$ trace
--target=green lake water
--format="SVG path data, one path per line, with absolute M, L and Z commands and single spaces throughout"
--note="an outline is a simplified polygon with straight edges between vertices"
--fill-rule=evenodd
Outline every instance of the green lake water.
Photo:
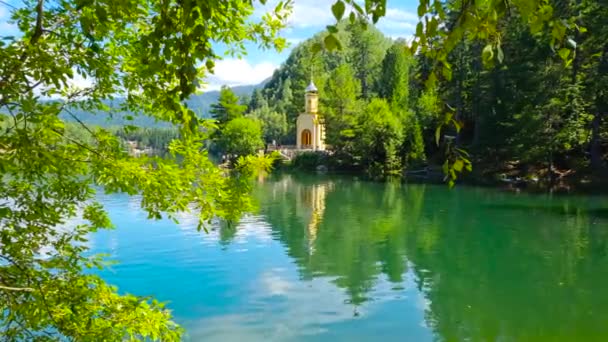
M 254 190 L 260 212 L 246 216 L 236 228 L 218 225 L 208 234 L 196 231 L 196 218 L 184 214 L 178 225 L 167 220 L 148 221 L 136 198 L 113 195 L 100 196 L 118 229 L 96 233 L 90 240 L 93 251 L 109 253 L 121 263 L 101 275 L 124 292 L 153 296 L 167 302 L 177 321 L 188 330 L 184 340 L 195 341 L 604 341 L 608 341 L 608 197 L 515 194 L 494 189 L 458 187 L 452 190 L 440 185 L 410 185 L 395 183 L 373 183 L 345 177 L 285 175 L 262 180 Z

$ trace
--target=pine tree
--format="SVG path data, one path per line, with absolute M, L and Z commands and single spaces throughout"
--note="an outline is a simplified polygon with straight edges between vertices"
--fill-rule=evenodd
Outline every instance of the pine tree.
M 262 92 L 259 88 L 255 88 L 253 92 L 248 107 L 248 112 L 250 112 L 263 107 L 268 106 L 268 103 Z
M 220 127 L 224 126 L 227 122 L 236 118 L 243 116 L 247 106 L 241 104 L 237 95 L 227 86 L 222 86 L 219 97 L 217 103 L 211 105 L 211 108 L 210 112 L 212 116 L 217 122 Z
M 382 68 L 380 78 L 377 86 L 379 95 L 387 100 L 391 104 L 393 111 L 399 113 L 406 110 L 409 106 L 409 91 L 410 67 L 413 61 L 405 41 L 399 39 L 389 49 L 382 63 Z
M 347 147 L 352 140 L 357 115 L 362 104 L 359 99 L 361 92 L 361 85 L 358 79 L 355 77 L 354 72 L 349 64 L 343 64 L 332 72 L 326 83 L 324 95 L 322 99 L 323 110 L 323 116 L 326 127 L 326 142 L 336 149 L 343 149 Z

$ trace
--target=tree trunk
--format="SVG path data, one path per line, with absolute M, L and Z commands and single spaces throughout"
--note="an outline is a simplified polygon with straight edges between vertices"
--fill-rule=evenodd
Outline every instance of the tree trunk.
M 592 170 L 596 172 L 605 171 L 602 158 L 601 139 L 601 130 L 603 117 L 605 116 L 608 109 L 608 103 L 604 97 L 597 97 L 595 101 L 595 111 L 596 113 L 591 124 L 591 130 L 590 153 Z M 602 56 L 598 68 L 598 73 L 600 75 L 608 70 L 608 44 L 603 47 Z
M 480 86 L 481 68 L 482 70 L 481 61 L 479 57 L 481 55 L 479 46 L 476 43 L 474 51 L 475 58 L 473 64 L 473 74 L 475 78 L 474 86 L 472 94 L 472 101 L 473 99 L 472 107 L 473 113 L 474 129 L 472 143 L 474 147 L 479 147 L 482 125 L 482 116 L 480 113 L 480 106 L 479 102 L 482 98 L 481 93 Z
M 464 70 L 463 72 L 464 66 L 464 57 L 463 59 L 464 54 L 462 50 L 464 47 L 464 43 L 461 43 L 461 46 L 459 48 L 459 57 L 460 61 L 458 69 L 458 78 L 456 84 L 457 88 L 456 107 L 455 119 L 460 122 L 462 121 L 464 104 L 463 97 L 463 86 Z M 461 144 L 462 135 L 463 131 L 461 130 L 457 132 L 455 142 L 456 146 L 460 146 Z
M 601 123 L 603 115 L 602 113 L 596 113 L 592 122 L 591 131 L 590 151 L 591 159 L 591 164 L 594 171 L 599 171 L 603 169 L 602 153 L 601 149 L 600 132 Z

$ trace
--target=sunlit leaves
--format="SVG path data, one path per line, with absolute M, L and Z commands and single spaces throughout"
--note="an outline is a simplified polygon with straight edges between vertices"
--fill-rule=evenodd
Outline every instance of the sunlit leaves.
M 338 21 L 342 19 L 346 8 L 344 2 L 339 0 L 331 7 L 332 12 L 336 20 L 338 20 Z
M 494 52 L 493 48 L 491 44 L 489 44 L 485 46 L 482 52 L 482 60 L 485 66 L 491 64 L 492 61 L 494 57 Z
M 326 49 L 330 51 L 334 50 L 339 49 L 341 48 L 341 44 L 337 37 L 333 34 L 328 34 L 324 39 L 324 45 Z
M 418 17 L 423 17 L 427 12 L 427 8 L 428 4 L 426 0 L 421 0 L 418 5 L 417 10 Z
M 516 11 L 532 34 L 550 33 L 551 37 L 551 47 L 564 62 L 565 67 L 570 67 L 574 59 L 577 44 L 573 38 L 568 36 L 568 32 L 577 31 L 582 34 L 587 29 L 579 27 L 573 18 L 559 19 L 555 17 L 555 10 L 549 2 L 540 0 L 488 1 L 465 1 L 452 4 L 436 0 L 419 0 L 417 8 L 417 14 L 419 18 L 410 50 L 414 54 L 424 55 L 433 62 L 433 69 L 426 74 L 425 84 L 428 90 L 435 87 L 440 76 L 449 81 L 453 76 L 452 70 L 447 58 L 457 45 L 466 40 L 482 42 L 485 46 L 481 51 L 481 59 L 484 66 L 489 69 L 497 64 L 508 63 L 501 42 L 501 23 L 505 17 Z M 344 1 L 352 6 L 357 16 L 367 18 L 371 16 L 374 23 L 384 15 L 382 9 L 387 5 L 385 0 L 366 0 L 364 8 L 357 6 L 355 1 Z M 446 6 L 453 6 L 454 17 L 446 18 Z M 437 138 L 442 128 L 438 127 Z M 457 163 L 457 169 L 462 170 L 461 166 Z M 335 42 L 331 42 L 330 46 L 336 46 Z
M 33 336 L 48 336 L 52 340 L 114 341 L 119 340 L 179 340 L 181 332 L 164 306 L 152 300 L 119 294 L 97 277 L 83 273 L 87 267 L 102 267 L 101 259 L 87 256 L 87 236 L 98 229 L 112 227 L 107 214 L 94 200 L 95 189 L 141 195 L 141 205 L 151 218 L 175 217 L 177 212 L 192 211 L 198 213 L 201 227 L 217 217 L 233 220 L 250 207 L 248 196 L 252 160 L 243 158 L 230 178 L 207 157 L 206 140 L 213 127 L 184 105 L 183 99 L 196 92 L 218 57 L 212 42 L 225 43 L 234 55 L 243 55 L 245 41 L 255 41 L 265 48 L 283 48 L 286 40 L 276 37 L 291 9 L 291 1 L 281 1 L 259 20 L 249 20 L 254 8 L 252 3 L 234 0 L 148 2 L 136 0 L 117 2 L 83 0 L 59 2 L 38 9 L 35 1 L 26 3 L 12 14 L 24 34 L 18 39 L 3 39 L 0 48 L 0 112 L 6 115 L 0 123 L 0 197 L 7 200 L 0 205 L 0 283 L 13 287 L 33 289 L 24 292 L 0 290 L 0 331 L 9 340 L 31 340 Z M 104 115 L 109 111 L 124 110 L 171 123 L 180 135 L 170 143 L 168 156 L 132 156 L 113 132 L 88 126 L 81 122 L 66 125 L 59 117 L 75 108 Z M 74 85 L 75 74 L 87 81 L 85 85 Z M 124 133 L 137 129 L 133 124 L 124 127 Z M 83 220 L 82 224 L 73 224 L 75 219 Z M 112 100 L 114 109 L 107 105 Z
M 499 63 L 502 63 L 504 59 L 504 53 L 501 46 L 499 45 L 497 45 L 496 48 L 496 57 Z
M 569 49 L 565 48 L 561 48 L 558 52 L 559 56 L 565 61 L 567 61 L 569 56 L 571 52 Z

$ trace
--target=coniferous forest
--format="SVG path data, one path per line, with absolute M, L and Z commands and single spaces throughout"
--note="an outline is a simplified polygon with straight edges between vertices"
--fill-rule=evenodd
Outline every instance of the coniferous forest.
M 604 24 L 608 15 L 608 6 L 588 1 L 571 3 L 561 1 L 554 6 L 555 16 L 575 17 L 580 29 L 576 35 L 567 40 L 569 48 L 552 49 L 550 33 L 532 33 L 515 12 L 503 18 L 498 26 L 502 40 L 497 49 L 480 40 L 460 40 L 447 58 L 451 66 L 449 77 L 438 77 L 433 87 L 427 83 L 435 62 L 425 54 L 412 54 L 407 40 L 391 40 L 373 26 L 346 20 L 339 23 L 337 36 L 343 47 L 339 50 L 315 52 L 314 45 L 323 41 L 328 33 L 322 32 L 295 47 L 287 60 L 263 87 L 254 90 L 247 107 L 239 110 L 263 121 L 265 142 L 275 141 L 286 145 L 295 144 L 295 124 L 298 114 L 304 110 L 304 90 L 312 78 L 319 89 L 321 114 L 326 126 L 326 143 L 331 146 L 332 155 L 330 163 L 338 169 L 360 169 L 371 175 L 397 174 L 443 163 L 446 144 L 437 144 L 438 137 L 466 153 L 473 166 L 468 178 L 480 180 L 506 177 L 553 182 L 568 179 L 579 181 L 600 180 L 608 149 L 608 122 L 604 117 L 608 109 L 608 27 Z M 458 8 L 448 7 L 446 30 L 459 16 Z M 455 125 L 444 125 L 441 133 L 436 130 L 446 119 L 446 112 L 451 114 Z

